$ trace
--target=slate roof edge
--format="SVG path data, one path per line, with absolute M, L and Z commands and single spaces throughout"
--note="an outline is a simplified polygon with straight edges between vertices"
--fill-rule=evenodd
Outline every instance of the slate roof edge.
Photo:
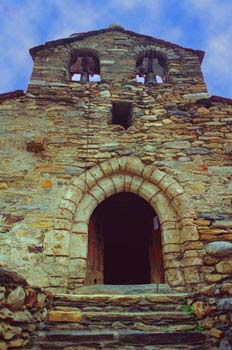
M 170 42 L 147 35 L 142 34 L 138 33 L 118 27 L 116 28 L 109 28 L 92 31 L 85 32 L 81 33 L 78 33 L 74 36 L 73 34 L 71 37 L 65 38 L 60 39 L 47 42 L 44 44 L 34 47 L 29 50 L 32 57 L 33 59 L 36 54 L 39 51 L 47 48 L 54 47 L 59 45 L 63 45 L 78 41 L 84 40 L 85 38 L 96 35 L 103 34 L 109 32 L 116 32 L 116 31 L 139 37 L 143 37 L 152 41 L 155 41 L 156 43 L 165 44 L 170 46 L 174 48 L 178 48 L 192 51 L 192 52 L 196 53 L 199 58 L 200 62 L 201 63 L 202 63 L 205 53 L 205 51 L 188 48 L 181 47 L 180 45 L 174 44 Z
M 4 100 L 11 99 L 23 96 L 25 96 L 25 92 L 22 90 L 16 90 L 8 92 L 4 93 L 1 93 L 0 96 L 0 101 Z
M 220 96 L 213 95 L 210 97 L 210 101 L 213 102 L 225 103 L 231 105 L 232 105 L 232 99 L 230 98 L 228 98 Z
M 220 103 L 225 104 L 232 105 L 232 99 L 220 96 L 213 95 L 207 98 L 203 98 L 196 100 L 196 104 L 201 106 L 205 106 L 210 107 L 211 105 L 211 103 Z

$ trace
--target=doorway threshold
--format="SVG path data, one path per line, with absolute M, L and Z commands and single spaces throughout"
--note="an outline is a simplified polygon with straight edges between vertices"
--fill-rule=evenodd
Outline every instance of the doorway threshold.
M 113 294 L 117 295 L 150 294 L 158 293 L 160 294 L 171 293 L 172 291 L 170 287 L 166 284 L 148 284 L 126 285 L 103 285 L 97 284 L 95 285 L 91 285 L 80 287 L 75 291 L 75 294 L 79 295 L 86 294 L 84 295 L 92 294 L 96 295 L 97 294 Z

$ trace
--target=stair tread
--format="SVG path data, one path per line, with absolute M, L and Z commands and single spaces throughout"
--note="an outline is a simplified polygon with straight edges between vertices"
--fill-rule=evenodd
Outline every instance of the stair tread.
M 84 335 L 110 335 L 114 336 L 123 335 L 136 335 L 140 334 L 147 335 L 155 335 L 159 334 L 161 335 L 168 334 L 177 335 L 179 336 L 181 334 L 186 336 L 190 334 L 195 336 L 200 335 L 202 335 L 202 332 L 197 331 L 193 331 L 184 333 L 176 332 L 169 332 L 171 333 L 163 332 L 145 331 L 125 329 L 119 330 L 112 330 L 108 329 L 98 330 L 69 330 L 57 329 L 59 330 L 54 330 L 38 331 L 37 333 L 40 335 L 48 334 L 51 335 L 63 334 L 64 335 L 72 334 L 81 336 Z
M 54 295 L 54 299 L 66 299 L 71 300 L 86 299 L 106 299 L 110 298 L 114 299 L 127 298 L 136 299 L 152 297 L 157 297 L 157 299 L 162 298 L 176 298 L 185 297 L 185 298 L 190 296 L 190 293 L 150 293 L 142 294 L 144 293 L 136 294 L 110 294 L 112 293 L 107 294 L 108 293 L 104 294 L 56 294 Z
M 145 341 L 149 343 L 151 341 L 160 344 L 180 343 L 184 342 L 190 344 L 194 342 L 205 342 L 205 335 L 199 332 L 173 332 L 169 333 L 161 332 L 154 332 L 138 331 L 130 330 L 114 331 L 108 330 L 100 331 L 102 330 L 93 331 L 95 330 L 73 331 L 66 331 L 61 330 L 55 331 L 44 332 L 39 335 L 44 337 L 40 342 L 57 341 L 64 342 L 71 341 L 89 341 L 96 340 L 101 341 L 106 340 L 132 342 L 136 339 L 136 342 Z
M 163 311 L 157 312 L 92 312 L 70 311 L 53 310 L 53 311 L 48 312 L 48 318 L 47 325 L 52 324 L 63 324 L 67 323 L 71 324 L 95 326 L 95 327 L 102 324 L 105 327 L 111 323 L 118 321 L 122 323 L 127 322 L 147 322 L 151 325 L 159 325 L 163 324 L 172 323 L 178 325 L 182 323 L 189 324 L 195 323 L 195 318 L 191 315 L 186 313 L 180 312 Z
M 165 293 L 126 294 L 112 294 L 58 294 L 54 296 L 53 303 L 53 309 L 48 312 L 48 320 L 42 329 L 37 332 L 37 341 L 41 349 L 45 349 L 50 350 L 55 348 L 59 350 L 69 347 L 83 346 L 87 349 L 90 343 L 100 347 L 105 346 L 109 349 L 116 348 L 130 345 L 137 348 L 149 345 L 168 346 L 172 347 L 177 345 L 187 344 L 189 349 L 204 349 L 205 341 L 205 334 L 195 331 L 195 326 L 196 320 L 194 316 L 184 311 L 183 306 L 187 303 L 186 299 L 192 295 L 189 293 Z
M 114 312 L 108 311 L 100 311 L 96 312 L 88 311 L 79 311 L 77 308 L 76 310 L 72 308 L 71 310 L 61 310 L 57 309 L 47 312 L 50 313 L 54 313 L 52 312 L 61 313 L 67 313 L 80 312 L 82 316 L 98 316 L 96 317 L 102 316 L 106 316 L 110 315 L 115 316 L 117 315 L 122 317 L 126 315 L 130 315 L 134 316 L 138 315 L 145 316 L 151 315 L 152 316 L 159 316 L 157 315 L 164 316 L 169 316 L 167 315 L 176 316 L 193 317 L 191 314 L 185 313 L 181 311 L 135 311 L 137 312 L 129 311 L 118 312 L 112 311 Z

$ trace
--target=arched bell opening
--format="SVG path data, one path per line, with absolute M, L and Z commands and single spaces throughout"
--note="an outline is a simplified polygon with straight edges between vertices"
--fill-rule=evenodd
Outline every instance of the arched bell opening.
M 166 55 L 161 52 L 152 49 L 148 49 L 140 53 L 137 58 L 136 63 L 136 82 L 144 84 L 150 86 L 167 82 L 167 73 L 168 63 Z
M 161 231 L 158 218 L 153 208 L 146 201 L 136 194 L 124 192 L 113 195 L 99 204 L 93 213 L 89 221 L 88 247 L 87 268 L 87 284 L 100 284 L 123 285 L 158 283 L 164 283 L 164 274 L 161 243 Z
M 70 77 L 72 81 L 76 81 L 85 83 L 88 82 L 98 82 L 101 80 L 100 73 L 100 63 L 99 59 L 97 55 L 93 50 L 87 49 L 77 49 L 79 50 L 74 50 L 71 55 L 71 57 L 69 65 Z

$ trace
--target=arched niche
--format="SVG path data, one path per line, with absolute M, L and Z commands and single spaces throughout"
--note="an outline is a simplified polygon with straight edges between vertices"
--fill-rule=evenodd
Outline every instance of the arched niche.
M 72 51 L 70 60 L 69 65 L 70 78 L 74 81 L 85 82 L 95 82 L 100 81 L 100 62 L 97 54 L 95 50 L 83 48 L 82 50 L 81 48 Z
M 104 201 L 111 196 L 123 192 L 136 194 L 147 202 L 153 209 L 157 216 L 160 224 L 162 252 L 165 282 L 171 287 L 178 290 L 190 290 L 196 286 L 196 282 L 200 281 L 199 267 L 202 263 L 201 258 L 196 259 L 198 266 L 192 265 L 192 260 L 188 258 L 187 250 L 196 250 L 201 249 L 200 244 L 195 244 L 199 239 L 197 228 L 194 224 L 193 220 L 196 216 L 190 200 L 183 189 L 174 178 L 153 166 L 144 165 L 138 157 L 121 157 L 105 161 L 87 171 L 75 179 L 64 197 L 60 206 L 55 228 L 52 237 L 59 236 L 59 241 L 57 245 L 48 237 L 48 245 L 52 244 L 48 254 L 58 256 L 58 246 L 62 256 L 66 255 L 69 260 L 69 272 L 67 276 L 67 281 L 78 281 L 82 284 L 87 282 L 88 244 L 89 225 L 94 210 Z M 60 238 L 61 232 L 64 237 L 62 241 Z
M 154 210 L 149 203 L 136 194 L 129 192 L 121 192 L 111 196 L 103 201 L 96 207 L 89 220 L 88 235 L 87 276 L 87 284 L 101 284 L 120 285 L 137 284 L 164 283 L 164 275 L 160 224 L 157 216 Z
M 153 85 L 162 83 L 167 82 L 168 70 L 168 61 L 166 56 L 163 52 L 154 50 L 150 48 L 140 52 L 137 57 L 136 62 L 136 74 L 137 72 L 136 80 L 147 85 Z

